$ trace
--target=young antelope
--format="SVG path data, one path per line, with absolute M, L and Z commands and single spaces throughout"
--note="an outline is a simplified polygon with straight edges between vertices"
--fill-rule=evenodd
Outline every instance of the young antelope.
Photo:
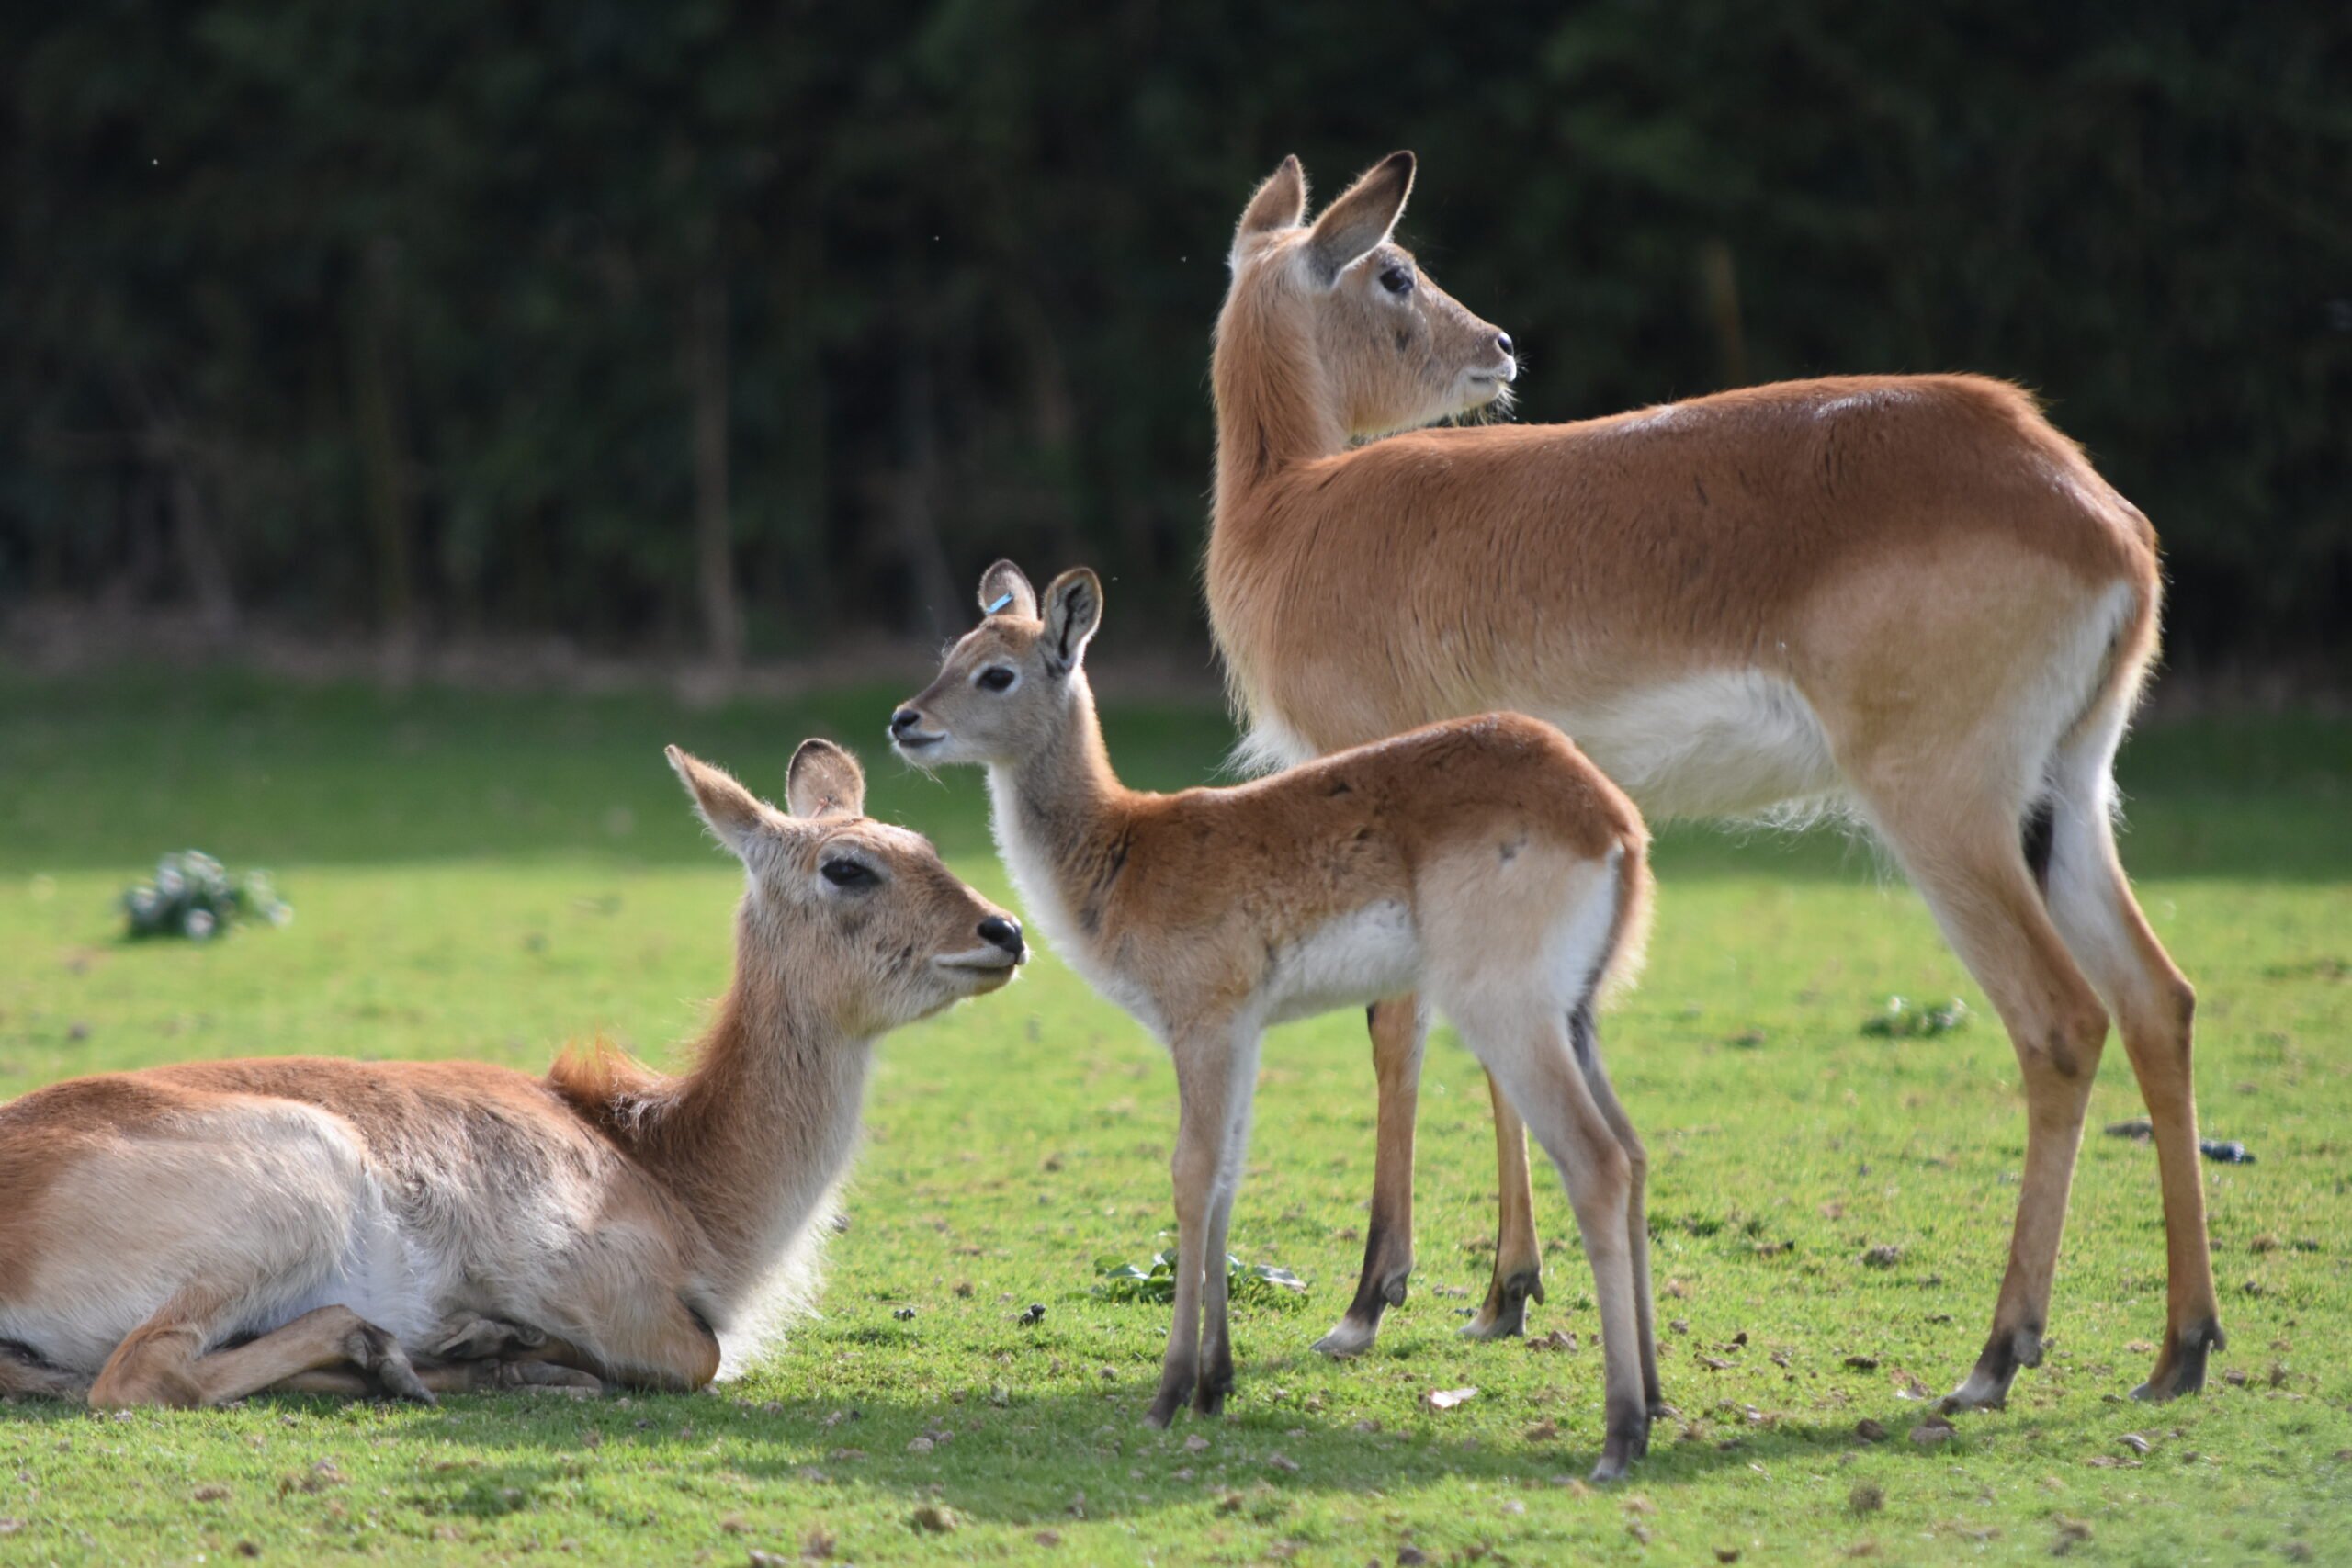
M 1216 1413 L 1234 1382 L 1223 1258 L 1247 1135 L 1261 1032 L 1270 1023 L 1414 992 L 1450 1018 L 1561 1170 L 1593 1269 L 1606 1353 L 1606 1438 L 1595 1478 L 1616 1479 L 1644 1450 L 1657 1392 L 1644 1213 L 1645 1152 L 1602 1071 L 1593 1016 L 1600 993 L 1636 964 L 1648 899 L 1645 827 L 1633 805 L 1554 728 L 1507 713 L 1431 726 L 1241 786 L 1162 795 L 1125 789 L 1112 770 L 1081 660 L 1103 605 L 1092 571 L 1066 571 L 1040 599 L 1018 569 L 1001 561 L 981 581 L 982 623 L 953 647 L 936 681 L 892 716 L 892 742 L 914 764 L 978 763 L 988 769 L 995 837 L 1023 901 L 1062 957 L 1166 1043 L 1174 1060 L 1182 1105 L 1173 1173 L 1180 1239 L 1174 1322 L 1149 1421 L 1164 1426 L 1188 1399 L 1204 1415 Z

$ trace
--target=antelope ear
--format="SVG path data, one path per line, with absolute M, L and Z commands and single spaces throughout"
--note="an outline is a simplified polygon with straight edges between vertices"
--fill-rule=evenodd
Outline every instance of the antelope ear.
M 1319 275 L 1328 285 L 1344 268 L 1388 238 L 1403 211 L 1414 180 L 1417 161 L 1411 152 L 1396 152 L 1370 169 L 1324 211 L 1315 223 L 1308 249 Z
M 1237 257 L 1249 242 L 1265 234 L 1296 227 L 1303 221 L 1307 197 L 1306 179 L 1297 157 L 1290 154 L 1259 187 L 1246 207 L 1237 229 L 1232 253 Z
M 673 745 L 665 748 L 667 759 L 688 792 L 701 818 L 720 842 L 740 859 L 748 858 L 755 836 L 768 822 L 768 808 L 727 772 L 704 762 Z
M 1000 559 L 983 573 L 978 591 L 978 602 L 984 615 L 1007 614 L 1029 619 L 1036 618 L 1038 602 L 1035 591 L 1022 570 L 1011 561 Z
M 1082 660 L 1086 647 L 1099 626 L 1102 610 L 1102 592 L 1099 579 L 1092 570 L 1081 567 L 1064 571 L 1047 588 L 1044 608 L 1045 643 L 1049 666 L 1057 675 L 1076 668 Z
M 865 774 L 855 758 L 838 745 L 821 739 L 808 739 L 797 749 L 787 769 L 786 798 L 792 816 L 802 819 L 830 815 L 862 816 L 865 793 Z

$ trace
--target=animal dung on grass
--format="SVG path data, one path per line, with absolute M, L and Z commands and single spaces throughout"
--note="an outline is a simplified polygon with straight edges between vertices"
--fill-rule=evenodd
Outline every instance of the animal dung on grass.
M 2206 1160 L 2222 1164 L 2256 1164 L 2256 1156 L 2242 1141 L 2210 1138 L 2201 1138 L 2199 1145 L 2200 1153 Z M 2152 1123 L 2144 1117 L 2109 1124 L 2105 1129 L 2106 1134 L 2142 1143 L 2153 1141 Z
M 1923 1448 L 1930 1448 L 1941 1445 L 1952 1439 L 1957 1434 L 1951 1421 L 1939 1415 L 1930 1415 L 1911 1429 L 1908 1438 L 1911 1442 Z
M 1899 996 L 1891 996 L 1880 1011 L 1862 1021 L 1860 1032 L 1866 1036 L 1884 1038 L 1932 1038 L 1964 1028 L 1970 1013 L 1964 1003 L 1956 998 L 1936 1005 L 1913 1003 Z

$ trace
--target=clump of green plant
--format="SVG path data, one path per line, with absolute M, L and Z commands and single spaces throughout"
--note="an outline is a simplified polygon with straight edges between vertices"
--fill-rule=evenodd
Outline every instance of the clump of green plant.
M 1970 1010 L 1957 997 L 1937 1005 L 1915 1004 L 1899 996 L 1890 997 L 1882 1011 L 1865 1020 L 1860 1026 L 1862 1035 L 1887 1038 L 1917 1038 L 1933 1037 L 1965 1028 Z
M 1097 1284 L 1093 1288 L 1094 1295 L 1111 1302 L 1172 1304 L 1176 1280 L 1176 1258 L 1173 1251 L 1164 1250 L 1154 1255 L 1148 1266 L 1139 1266 L 1111 1255 L 1096 1259 Z M 1289 1269 L 1272 1264 L 1245 1264 L 1229 1253 L 1226 1260 L 1229 1298 L 1237 1303 L 1297 1306 L 1309 1292 L 1306 1283 Z
M 197 942 L 211 941 L 239 923 L 254 921 L 280 927 L 291 920 L 293 910 L 276 892 L 266 872 L 254 871 L 232 876 L 218 860 L 201 852 L 191 850 L 166 853 L 159 861 L 153 879 L 134 885 L 121 897 L 129 938 L 177 937 Z

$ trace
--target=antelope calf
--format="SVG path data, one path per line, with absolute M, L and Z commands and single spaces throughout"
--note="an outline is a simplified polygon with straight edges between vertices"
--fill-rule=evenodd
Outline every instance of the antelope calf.
M 1606 1439 L 1595 1477 L 1613 1480 L 1644 1450 L 1657 1392 L 1644 1209 L 1645 1152 L 1601 1069 L 1593 1019 L 1598 993 L 1634 964 L 1647 903 L 1645 834 L 1636 809 L 1556 729 L 1504 714 L 1433 726 L 1238 788 L 1153 795 L 1123 788 L 1107 759 L 1082 660 L 1103 604 L 1091 570 L 1064 572 L 1040 600 L 1015 567 L 999 562 L 981 581 L 983 622 L 954 646 L 936 682 L 893 716 L 889 731 L 901 755 L 925 769 L 952 761 L 987 766 L 995 836 L 1022 899 L 1073 968 L 1159 1037 L 1173 1056 L 1182 1102 L 1173 1174 L 1180 1237 L 1174 1321 L 1149 1421 L 1164 1426 L 1188 1399 L 1204 1414 L 1217 1412 L 1233 1382 L 1224 1261 L 1264 1028 L 1272 1023 L 1418 989 L 1449 1018 L 1561 1169 L 1593 1269 L 1606 1353 Z
M 808 1262 L 854 1142 L 872 1042 L 882 1033 L 1008 983 L 1024 954 L 1018 925 L 951 875 L 924 839 L 862 818 L 863 774 L 847 752 L 811 739 L 791 761 L 786 816 L 674 747 L 667 754 L 711 830 L 745 865 L 734 977 L 689 1073 L 666 1078 L 610 1053 L 565 1057 L 543 1079 L 488 1065 L 287 1058 L 194 1064 L 70 1080 L 0 1107 L 0 1393 L 87 1398 L 94 1406 L 219 1404 L 266 1388 L 405 1396 L 521 1383 L 695 1389 L 755 1349 L 808 1282 Z
M 1250 197 L 1236 230 L 1212 362 L 1218 451 L 1205 581 L 1212 626 L 1257 757 L 1283 765 L 1458 715 L 1507 707 L 1555 722 L 1652 817 L 1740 817 L 1784 807 L 1850 810 L 1886 841 L 2007 1028 L 2019 1065 L 2028 1130 L 2012 1244 L 1985 1345 L 1951 1405 L 1999 1404 L 2019 1367 L 2037 1364 L 2086 1100 L 2113 1016 L 2154 1126 L 2167 1253 L 2166 1329 L 2141 1395 L 2161 1399 L 2198 1389 L 2222 1333 L 2210 1260 L 2191 1071 L 2193 992 L 2138 908 L 2114 844 L 2112 761 L 2157 649 L 2161 577 L 2151 524 L 2017 388 L 1973 376 L 1883 376 L 1786 382 L 1573 423 L 1415 429 L 1503 401 L 1520 367 L 1511 338 L 1446 294 L 1393 237 L 1417 168 L 1403 152 L 1384 160 L 1308 222 L 1304 172 L 1288 159 Z M 1333 1343 L 1365 1345 L 1411 1267 L 1409 1138 L 1384 1141 L 1359 1293 Z M 1505 1219 L 1484 1324 L 1515 1329 L 1540 1257 L 1525 1217 L 1525 1141 L 1498 1094 Z M 1402 998 L 1373 1014 L 1384 1123 L 1412 1121 L 1420 1010 Z

